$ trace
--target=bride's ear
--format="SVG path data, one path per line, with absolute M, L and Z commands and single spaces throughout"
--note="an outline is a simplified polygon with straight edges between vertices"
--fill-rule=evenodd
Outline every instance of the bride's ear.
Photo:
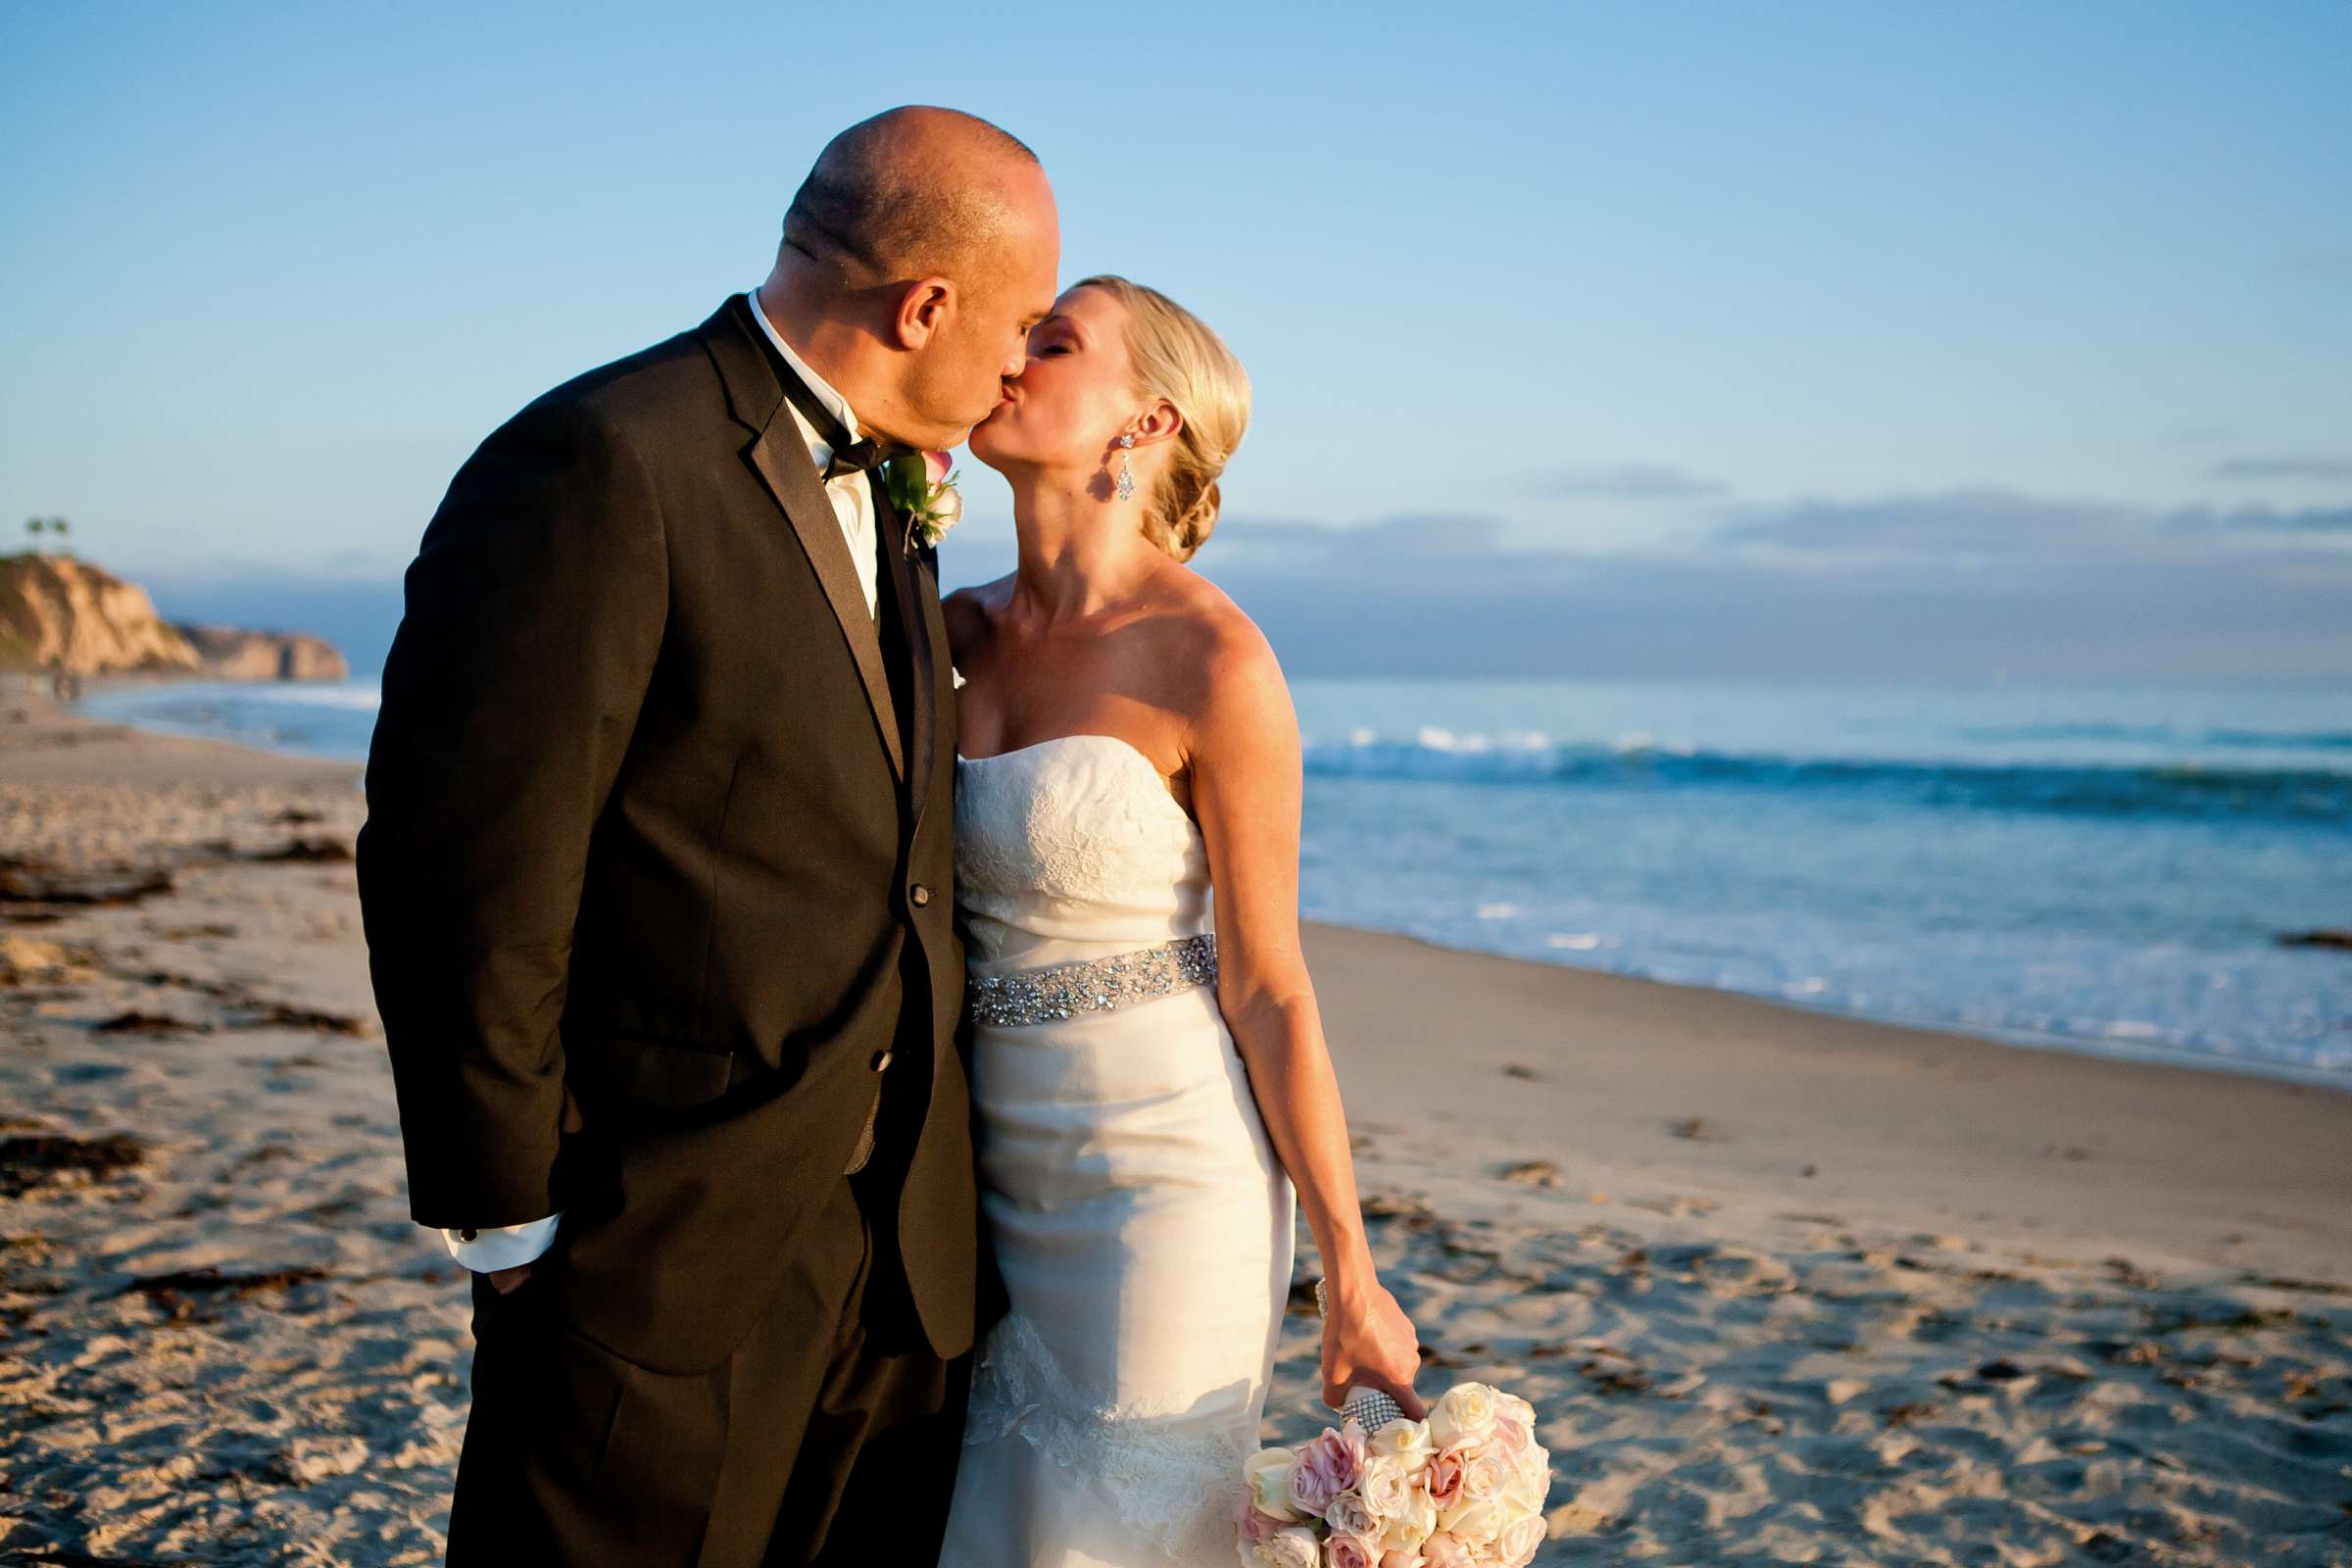
M 1134 427 L 1138 446 L 1174 438 L 1183 428 L 1183 416 L 1171 403 L 1162 398 L 1156 402 Z

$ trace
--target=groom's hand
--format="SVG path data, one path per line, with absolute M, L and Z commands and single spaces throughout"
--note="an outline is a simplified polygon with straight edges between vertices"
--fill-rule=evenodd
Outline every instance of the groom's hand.
M 527 1279 L 531 1271 L 531 1264 L 526 1263 L 489 1271 L 488 1277 L 494 1289 L 501 1295 L 510 1294 Z

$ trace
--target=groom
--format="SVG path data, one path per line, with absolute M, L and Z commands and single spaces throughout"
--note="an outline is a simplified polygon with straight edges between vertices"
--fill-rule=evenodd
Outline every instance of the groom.
M 791 204 L 773 271 L 692 330 L 549 391 L 490 436 L 458 472 L 406 577 L 406 614 L 384 671 L 358 864 L 372 974 L 396 1082 L 414 1211 L 474 1271 L 474 1394 L 450 1518 L 451 1564 L 931 1564 L 953 1485 L 975 1311 L 976 1203 L 965 1080 L 955 1041 L 963 973 L 951 919 L 953 691 L 934 576 L 870 466 L 900 450 L 952 447 L 996 405 L 1053 297 L 1059 240 L 1051 187 L 1031 151 L 985 121 L 913 107 L 862 122 L 829 143 Z

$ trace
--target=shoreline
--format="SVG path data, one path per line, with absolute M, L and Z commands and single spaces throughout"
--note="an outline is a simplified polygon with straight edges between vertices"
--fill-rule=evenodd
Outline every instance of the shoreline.
M 2352 1561 L 2352 1096 L 2245 1074 L 2135 1062 L 1872 1022 L 1722 992 L 1441 948 L 1409 938 L 1311 924 L 1303 937 L 1346 1100 L 1372 1255 L 1421 1334 L 1424 1394 L 1475 1377 L 1530 1398 L 1554 1468 L 1542 1564 L 1653 1559 L 1715 1568 L 1764 1561 L 1947 1564 L 2131 1559 L 2203 1565 Z M 0 704 L 0 1554 L 54 1560 L 425 1567 L 440 1561 L 471 1367 L 468 1284 L 436 1236 L 410 1221 L 399 1121 L 370 990 L 348 846 L 364 810 L 356 767 Z M 1319 1430 L 1313 1243 L 1304 1228 L 1261 1439 L 1286 1444 Z
M 50 785 L 141 784 L 171 777 L 193 776 L 213 782 L 310 784 L 346 781 L 356 790 L 365 770 L 363 762 L 278 751 L 216 737 L 182 734 L 82 713 L 42 694 L 0 691 L 0 753 L 10 760 L 10 781 Z M 92 677 L 121 682 L 124 687 L 195 683 L 120 677 Z
M 2352 1093 L 2263 1076 L 2018 1047 L 1965 1033 L 1887 1024 L 1727 993 L 1482 955 L 1350 927 L 1307 926 L 1306 951 L 1351 1115 L 1376 1164 L 1393 1135 L 1409 1164 L 1446 1169 L 1453 1126 L 1476 1121 L 1515 1159 L 1540 1156 L 1562 1168 L 1537 1191 L 1586 1192 L 1667 1178 L 1706 1190 L 1711 1203 L 1745 1202 L 1755 1211 L 1820 1201 L 1895 1226 L 1957 1223 L 2024 1250 L 2130 1246 L 2182 1268 L 2296 1277 L 2316 1267 L 2324 1284 L 2352 1286 Z M 1461 1111 L 1456 1088 L 1428 1115 L 1424 1048 L 1451 1073 L 1484 1077 L 1494 1098 L 1472 1118 Z M 2281 1236 L 2260 1239 L 2226 1217 L 2236 1208 L 2278 1219 L 2300 1210 Z M 1576 1103 L 1574 1150 L 1561 1148 L 1559 1098 Z M 1371 1070 L 1349 1071 L 1356 1041 Z M 1461 1187 L 1457 1171 L 1433 1190 Z
M 1565 959 L 1541 958 L 1446 943 L 1410 931 L 1326 920 L 1301 919 L 1301 929 L 1355 933 L 1418 946 L 1439 954 L 1484 958 L 1660 988 L 1669 991 L 1726 998 L 1809 1018 L 1850 1021 L 1887 1030 L 1958 1038 L 2004 1049 L 2229 1077 L 2247 1077 L 2352 1095 L 2352 1072 L 2197 1051 L 2152 1043 L 1989 1028 L 1965 1028 L 1865 1009 L 1856 1009 L 1581 964 Z
M 2289 1083 L 2352 1096 L 2352 1071 L 2189 1049 L 2131 1039 L 1957 1024 L 1807 1002 L 1803 999 L 1656 977 L 1572 961 L 1565 957 L 1542 957 L 1447 943 L 1409 930 L 1334 920 L 1302 919 L 1302 925 L 1395 939 L 1464 956 L 1485 957 L 1705 995 L 1727 997 L 1810 1017 L 1855 1021 L 1888 1029 L 1953 1035 L 2015 1050 Z M 321 771 L 347 767 L 356 790 L 364 774 L 365 760 L 296 749 L 279 750 L 190 732 L 172 726 L 143 724 L 62 710 L 44 696 L 22 699 L 47 709 L 52 720 L 106 727 L 171 741 L 218 747 L 293 761 Z M 207 683 L 191 677 L 124 675 L 91 677 L 89 691 L 127 690 L 194 684 L 266 685 L 270 683 Z
M 1663 1167 L 1735 1190 L 1764 1192 L 1778 1179 L 1849 1198 L 1864 1211 L 1891 1213 L 1935 1205 L 1946 1185 L 1978 1195 L 1977 1223 L 1999 1221 L 2021 1236 L 2123 1228 L 2147 1246 L 2177 1243 L 2183 1214 L 2212 1211 L 2217 1194 L 2246 1202 L 2293 1190 L 2304 1203 L 2342 1200 L 2346 1220 L 2332 1229 L 2332 1280 L 2352 1286 L 2352 1159 L 2307 1158 L 2248 1184 L 2245 1171 L 2209 1177 L 2210 1194 L 2185 1193 L 2119 1214 L 2086 1170 L 2119 1157 L 2152 1176 L 2167 1164 L 2167 1151 L 2133 1127 L 2230 1129 L 2225 1142 L 2278 1147 L 2274 1118 L 2341 1117 L 2344 1149 L 2352 1149 L 2352 1082 L 2257 1063 L 2035 1044 L 1699 986 L 1448 946 L 1405 933 L 1305 920 L 1301 930 L 1350 1111 L 1416 1144 L 1418 1050 L 1470 1037 L 1493 1041 L 1485 1065 L 1517 1086 L 1551 1080 L 1577 1095 L 1605 1082 L 1620 1096 L 1607 1126 L 1674 1127 L 1675 1157 L 1661 1166 L 1642 1138 L 1601 1138 L 1595 1179 L 1562 1183 L 1593 1188 Z M 325 793 L 356 829 L 364 764 L 92 719 L 38 700 L 0 706 L 0 748 L 13 781 L 60 787 L 221 787 Z M 1852 1191 L 1813 1178 L 1834 1163 L 1796 1153 L 1808 1123 L 1833 1105 L 1862 1131 L 1906 1123 L 1904 1094 L 1870 1096 L 1856 1087 L 1890 1080 L 1945 1097 L 1945 1112 L 1865 1163 L 1872 1190 Z M 2005 1181 L 1975 1171 L 1942 1129 L 1961 1113 L 1969 1148 L 1992 1142 L 2040 1172 L 2031 1186 L 2045 1200 L 2065 1197 L 2067 1221 L 2028 1220 Z M 2263 1266 L 2225 1227 L 2177 1261 L 2293 1276 L 2291 1250 Z M 1686 1090 L 1631 1069 L 1609 1030 L 1641 1039 L 1700 1082 Z M 1551 1157 L 1542 1116 L 1518 1117 L 1500 1115 L 1537 1156 Z M 1779 1164 L 1724 1152 L 1745 1142 L 1787 1152 Z M 1769 1137 L 1739 1130 L 1761 1110 L 1778 1118 Z M 1363 1068 L 1349 1071 L 1350 1042 L 1370 1042 Z

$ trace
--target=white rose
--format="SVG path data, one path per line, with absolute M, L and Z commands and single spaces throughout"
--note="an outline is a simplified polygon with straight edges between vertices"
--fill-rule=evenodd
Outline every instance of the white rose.
M 1535 1499 L 1524 1506 L 1540 1510 L 1547 1496 L 1550 1483 L 1550 1470 L 1547 1450 L 1531 1442 L 1510 1458 L 1511 1474 L 1505 1488 L 1505 1495 L 1512 1498 L 1531 1497 Z
M 1541 1512 L 1547 1498 L 1549 1487 L 1548 1469 L 1540 1467 L 1532 1469 L 1523 1467 L 1513 1472 L 1501 1490 L 1500 1495 L 1506 1506 L 1517 1512 L 1526 1513 Z
M 1286 1447 L 1273 1447 L 1260 1450 L 1243 1462 L 1243 1476 L 1255 1507 L 1260 1511 L 1278 1519 L 1295 1522 L 1304 1516 L 1290 1501 L 1289 1475 L 1296 1458 L 1294 1450 Z
M 1437 1509 L 1417 1488 L 1412 1490 L 1408 1506 L 1401 1514 L 1385 1521 L 1380 1541 L 1384 1551 L 1393 1550 L 1417 1556 L 1422 1545 L 1437 1529 Z
M 927 521 L 936 535 L 943 535 L 959 521 L 962 514 L 962 501 L 958 487 L 943 485 L 934 491 L 929 503 Z
M 1530 1432 L 1534 1431 L 1537 1419 L 1535 1408 L 1523 1398 L 1501 1391 L 1493 1391 L 1497 1414 L 1513 1417 Z
M 1395 1457 L 1401 1463 L 1407 1479 L 1418 1475 L 1438 1448 L 1427 1423 L 1399 1418 L 1387 1423 L 1367 1442 L 1369 1453 Z
M 1356 1490 L 1372 1516 L 1384 1522 L 1398 1518 L 1408 1510 L 1415 1489 L 1402 1460 L 1393 1454 L 1374 1453 L 1367 1456 Z
M 1439 1516 L 1440 1527 L 1464 1544 L 1476 1549 L 1493 1542 L 1512 1519 L 1513 1511 L 1506 1509 L 1500 1497 L 1491 1494 L 1472 1500 L 1465 1500 Z
M 1312 1531 L 1302 1526 L 1293 1526 L 1278 1533 L 1259 1548 L 1265 1568 L 1319 1568 L 1322 1556 L 1320 1543 Z
M 1431 1411 L 1428 1423 L 1429 1434 L 1437 1446 L 1442 1448 L 1463 1437 L 1482 1442 L 1492 1431 L 1496 1411 L 1495 1392 L 1485 1384 L 1466 1382 L 1447 1390 Z
M 1494 1547 L 1495 1555 L 1504 1568 L 1527 1568 L 1548 1534 L 1545 1523 L 1541 1517 L 1531 1515 L 1519 1518 L 1511 1522 L 1498 1537 Z

